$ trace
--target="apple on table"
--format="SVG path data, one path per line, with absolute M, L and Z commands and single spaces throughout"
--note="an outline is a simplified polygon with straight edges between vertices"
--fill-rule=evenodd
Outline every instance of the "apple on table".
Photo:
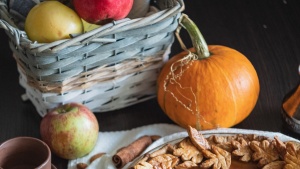
M 87 154 L 92 151 L 96 144 L 98 137 L 99 129 L 99 125 L 97 119 L 94 114 L 84 105 L 77 103 L 69 103 L 64 105 L 59 106 L 48 112 L 43 118 L 40 125 L 40 132 L 42 140 L 47 143 L 53 153 L 62 158 L 67 159 L 73 159 L 81 157 Z

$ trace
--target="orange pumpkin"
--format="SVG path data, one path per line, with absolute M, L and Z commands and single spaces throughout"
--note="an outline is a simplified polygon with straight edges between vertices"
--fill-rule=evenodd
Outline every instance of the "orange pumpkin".
M 188 50 L 195 54 L 191 56 L 187 50 L 178 54 L 170 59 L 163 67 L 157 81 L 158 90 L 157 97 L 159 105 L 169 118 L 179 125 L 186 128 L 189 125 L 201 130 L 223 127 L 231 127 L 243 121 L 251 112 L 256 104 L 260 92 L 259 80 L 255 69 L 249 60 L 241 53 L 233 49 L 223 46 L 213 45 L 207 46 L 205 41 L 197 27 L 189 18 L 185 16 L 181 19 L 181 23 L 187 30 L 192 40 L 194 47 Z

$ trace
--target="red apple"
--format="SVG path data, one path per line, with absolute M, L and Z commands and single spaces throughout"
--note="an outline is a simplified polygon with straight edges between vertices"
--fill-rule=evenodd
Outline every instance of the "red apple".
M 99 25 L 105 24 L 114 20 L 117 20 L 125 18 L 129 13 L 133 5 L 133 0 L 73 0 L 73 5 L 75 9 L 75 10 L 80 17 L 86 21 L 93 24 L 101 24 Z
M 58 107 L 47 113 L 43 118 L 40 125 L 40 132 L 42 140 L 47 143 L 53 153 L 54 152 L 57 156 L 66 159 L 73 159 L 81 157 L 89 153 L 93 149 L 96 144 L 98 138 L 99 128 L 98 122 L 94 114 L 85 106 L 81 104 L 75 103 L 70 103 Z

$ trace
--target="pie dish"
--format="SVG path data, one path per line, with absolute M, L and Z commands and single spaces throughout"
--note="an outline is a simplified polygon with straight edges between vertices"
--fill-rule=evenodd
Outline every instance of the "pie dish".
M 152 144 L 138 157 L 123 168 L 146 169 L 155 167 L 159 169 L 164 167 L 172 169 L 191 168 L 221 168 L 219 169 L 241 168 L 245 169 L 249 168 L 278 169 L 286 166 L 294 168 L 300 167 L 300 141 L 291 137 L 285 135 L 281 133 L 264 131 L 237 129 L 231 128 L 202 131 L 198 132 L 194 136 L 196 139 L 191 139 L 191 130 L 195 131 L 195 129 L 190 129 L 185 132 L 176 133 L 165 137 L 163 137 Z M 200 149 L 196 144 L 197 140 L 200 142 Z M 163 165 L 161 159 L 168 161 Z M 183 150 L 187 147 L 188 150 Z

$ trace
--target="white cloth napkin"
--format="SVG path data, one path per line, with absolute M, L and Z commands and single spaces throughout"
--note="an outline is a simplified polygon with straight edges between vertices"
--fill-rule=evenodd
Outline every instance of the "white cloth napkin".
M 99 132 L 98 140 L 96 145 L 94 149 L 87 155 L 81 158 L 76 159 L 68 161 L 68 169 L 76 169 L 76 164 L 82 162 L 88 164 L 88 169 L 117 169 L 112 162 L 112 157 L 116 152 L 120 148 L 128 145 L 135 140 L 142 136 L 147 135 L 159 135 L 163 137 L 171 134 L 179 132 L 186 131 L 185 129 L 173 124 L 153 124 L 149 125 L 140 127 L 129 130 L 124 131 L 108 132 Z M 89 164 L 89 159 L 94 155 L 103 152 L 107 154 Z

